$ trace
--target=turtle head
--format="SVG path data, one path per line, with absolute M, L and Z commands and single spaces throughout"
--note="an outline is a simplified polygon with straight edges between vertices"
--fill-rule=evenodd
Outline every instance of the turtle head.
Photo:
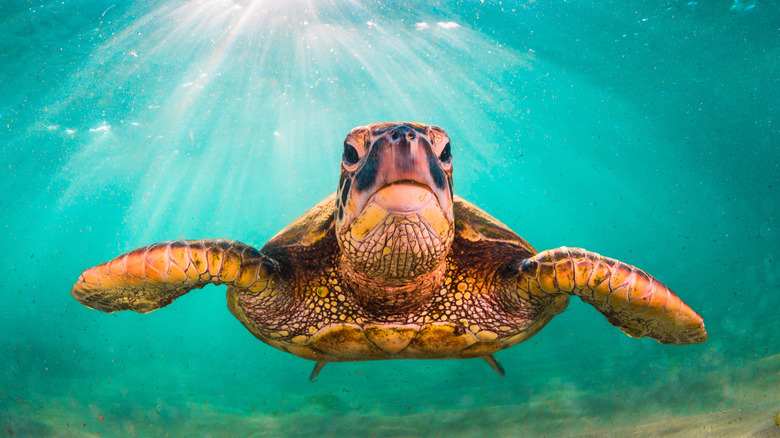
M 402 284 L 415 280 L 442 267 L 454 236 L 452 185 L 452 158 L 449 138 L 443 130 L 437 127 L 414 123 L 379 123 L 355 128 L 345 138 L 335 217 L 337 239 L 343 255 L 342 260 L 350 270 L 368 281 L 378 281 L 385 285 Z

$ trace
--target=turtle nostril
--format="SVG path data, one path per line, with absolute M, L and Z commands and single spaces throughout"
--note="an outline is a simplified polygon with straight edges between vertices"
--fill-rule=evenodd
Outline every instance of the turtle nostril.
M 404 126 L 393 129 L 390 133 L 390 138 L 394 141 L 398 141 L 402 139 L 406 139 L 408 141 L 414 140 L 416 137 L 416 133 L 414 130 Z

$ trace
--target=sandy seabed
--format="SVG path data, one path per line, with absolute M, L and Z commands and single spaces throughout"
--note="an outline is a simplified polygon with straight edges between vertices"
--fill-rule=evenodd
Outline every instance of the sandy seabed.
M 215 436 L 263 437 L 268 436 L 410 437 L 421 436 L 475 437 L 488 433 L 493 436 L 576 437 L 780 437 L 780 354 L 743 365 L 724 374 L 715 372 L 700 376 L 702 385 L 711 387 L 728 383 L 728 388 L 717 401 L 700 400 L 703 410 L 684 412 L 654 402 L 650 393 L 646 400 L 634 399 L 631 403 L 614 404 L 601 415 L 586 414 L 565 401 L 575 395 L 558 390 L 543 398 L 518 404 L 458 409 L 439 409 L 399 416 L 366 410 L 346 411 L 328 407 L 328 403 L 316 403 L 295 414 L 234 411 L 229 408 L 191 403 L 160 409 L 134 409 L 118 409 L 98 412 L 90 402 L 71 397 L 41 401 L 13 399 L 0 392 L 2 432 L 10 436 Z M 578 394 L 579 406 L 603 404 L 610 394 Z M 163 409 L 175 409 L 176 415 L 166 415 Z M 702 391 L 704 397 L 712 392 Z

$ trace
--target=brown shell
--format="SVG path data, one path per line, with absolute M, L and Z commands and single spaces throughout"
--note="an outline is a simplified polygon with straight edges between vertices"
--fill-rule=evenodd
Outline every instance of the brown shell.
M 264 247 L 286 247 L 294 245 L 311 246 L 321 241 L 334 226 L 334 214 L 335 210 L 336 192 L 321 201 L 280 231 L 265 244 Z M 335 240 L 331 243 L 336 244 Z
M 456 234 L 469 242 L 487 241 L 512 243 L 520 246 L 532 255 L 538 253 L 530 244 L 504 224 L 483 210 L 459 196 L 455 195 L 453 198 L 455 223 Z
M 455 194 L 453 201 L 456 234 L 467 241 L 474 242 L 485 241 L 513 243 L 522 247 L 531 254 L 539 253 L 529 243 L 497 219 L 478 207 Z M 267 243 L 264 247 L 285 247 L 293 245 L 311 246 L 325 237 L 334 224 L 333 217 L 335 209 L 336 192 L 321 201 L 279 232 Z
M 455 238 L 448 261 L 448 270 L 440 290 L 432 302 L 405 315 L 383 316 L 372 315 L 354 301 L 342 283 L 338 260 L 340 253 L 334 230 L 335 195 L 330 195 L 271 239 L 261 250 L 287 266 L 288 276 L 285 282 L 294 293 L 289 309 L 279 312 L 278 318 L 270 318 L 266 311 L 260 311 L 253 299 L 237 291 L 229 291 L 229 306 L 234 315 L 258 338 L 277 348 L 305 358 L 322 362 L 403 358 L 465 358 L 484 357 L 519 342 L 521 332 L 525 338 L 533 335 L 566 306 L 568 297 L 549 298 L 519 315 L 508 314 L 495 306 L 492 291 L 496 281 L 495 271 L 510 260 L 527 257 L 537 253 L 527 242 L 489 214 L 458 196 L 454 196 Z

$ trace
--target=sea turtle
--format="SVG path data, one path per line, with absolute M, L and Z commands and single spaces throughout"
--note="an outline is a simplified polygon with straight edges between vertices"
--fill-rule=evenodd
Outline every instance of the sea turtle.
M 84 306 L 107 312 L 130 309 L 143 314 L 165 306 L 191 290 L 210 284 L 227 285 L 228 309 L 253 335 L 273 347 L 316 362 L 312 380 L 327 362 L 394 359 L 453 359 L 482 358 L 503 376 L 503 369 L 492 354 L 531 338 L 568 305 L 570 295 L 577 296 L 605 315 L 608 321 L 632 337 L 649 337 L 666 344 L 694 344 L 707 340 L 702 318 L 661 282 L 636 267 L 581 249 L 563 247 L 539 252 L 498 220 L 452 192 L 452 152 L 448 135 L 441 128 L 417 123 L 378 123 L 351 129 L 344 142 L 338 190 L 302 215 L 258 250 L 241 242 L 221 239 L 164 242 L 143 247 L 83 272 L 71 293 Z

